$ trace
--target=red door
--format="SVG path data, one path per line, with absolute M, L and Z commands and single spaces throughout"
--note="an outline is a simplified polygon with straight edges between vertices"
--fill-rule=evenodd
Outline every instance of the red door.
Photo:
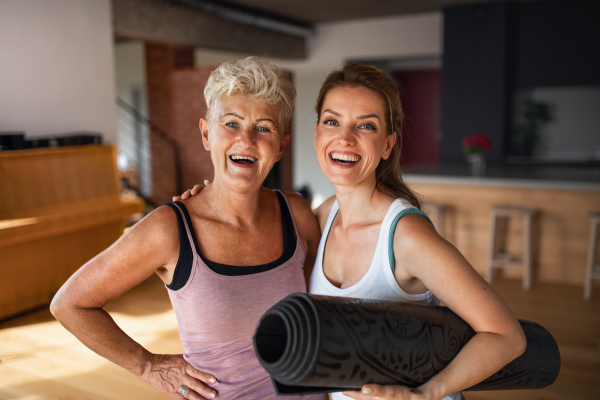
M 413 70 L 411 71 L 398 71 L 393 73 L 393 77 L 400 85 L 402 103 L 405 113 L 405 121 L 402 138 L 402 165 L 429 164 L 439 164 L 439 144 L 441 139 L 440 122 L 441 70 Z

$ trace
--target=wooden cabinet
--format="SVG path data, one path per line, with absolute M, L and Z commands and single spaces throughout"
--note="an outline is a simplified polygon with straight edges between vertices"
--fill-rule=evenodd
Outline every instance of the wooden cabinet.
M 49 303 L 53 295 L 73 272 L 90 259 L 113 243 L 123 232 L 124 222 L 129 216 L 143 211 L 143 200 L 138 198 L 121 196 L 116 164 L 116 149 L 111 146 L 78 146 L 66 148 L 21 150 L 0 153 L 0 319 L 8 317 Z

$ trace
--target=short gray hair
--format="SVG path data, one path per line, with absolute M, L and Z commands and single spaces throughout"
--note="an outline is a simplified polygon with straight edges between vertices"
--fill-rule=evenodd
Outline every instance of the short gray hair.
M 204 90 L 207 107 L 207 119 L 210 119 L 211 113 L 216 103 L 222 95 L 240 94 L 249 96 L 258 101 L 279 107 L 279 120 L 285 133 L 288 129 L 293 111 L 293 103 L 296 93 L 289 75 L 276 66 L 257 57 L 252 56 L 236 61 L 228 61 L 223 63 L 215 70 L 211 74 Z

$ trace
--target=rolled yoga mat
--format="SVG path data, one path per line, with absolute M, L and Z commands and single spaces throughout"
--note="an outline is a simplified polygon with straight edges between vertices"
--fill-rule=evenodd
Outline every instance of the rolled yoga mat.
M 369 383 L 405 385 L 412 388 L 418 387 L 443 369 L 475 334 L 474 330 L 463 320 L 446 307 L 429 306 L 407 303 L 302 294 L 296 293 L 288 296 L 269 309 L 260 319 L 253 339 L 257 357 L 272 379 L 278 395 L 291 395 L 356 390 Z M 545 328 L 533 322 L 519 320 L 527 339 L 527 348 L 525 353 L 488 378 L 467 390 L 491 390 L 536 389 L 545 387 L 555 382 L 560 368 L 560 353 L 555 340 Z

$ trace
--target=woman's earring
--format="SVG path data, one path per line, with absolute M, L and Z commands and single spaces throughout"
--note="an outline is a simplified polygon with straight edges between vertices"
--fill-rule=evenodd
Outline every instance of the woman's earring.
M 387 155 L 386 153 L 383 153 L 383 157 L 384 159 L 388 156 Z

